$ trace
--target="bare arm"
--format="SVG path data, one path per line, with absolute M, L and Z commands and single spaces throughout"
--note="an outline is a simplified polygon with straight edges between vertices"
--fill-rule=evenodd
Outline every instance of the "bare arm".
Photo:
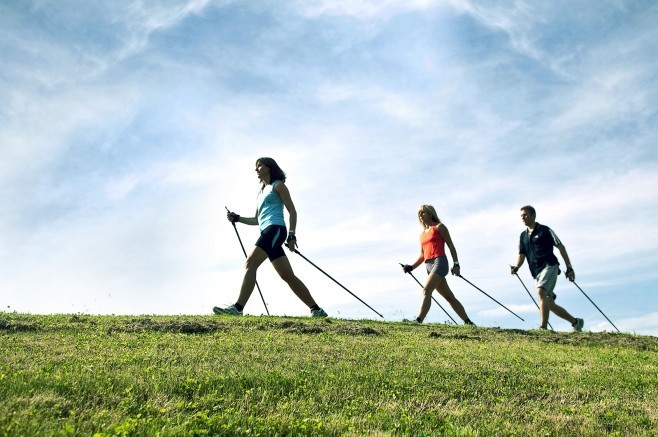
M 414 263 L 410 265 L 411 269 L 409 272 L 414 269 L 416 268 L 423 263 L 424 259 L 424 255 L 421 247 L 420 253 L 419 256 Z M 404 265 L 403 264 L 402 268 L 405 273 L 407 272 L 406 268 L 408 266 Z
M 567 252 L 565 246 L 561 243 L 557 245 L 556 246 L 560 253 L 566 265 L 567 269 L 567 270 L 566 274 L 568 279 L 573 282 L 575 279 L 575 274 L 573 269 Z
M 453 275 L 460 276 L 460 269 L 457 252 L 454 244 L 452 240 L 449 232 L 447 228 L 444 224 L 440 223 L 437 225 L 437 229 L 444 240 L 449 249 L 454 265 L 451 271 Z
M 425 259 L 424 258 L 422 247 L 421 247 L 419 256 L 416 260 L 412 265 L 412 266 L 414 269 L 421 265 Z
M 287 243 L 289 250 L 293 251 L 297 245 L 296 239 L 290 239 L 290 237 L 295 236 L 296 231 L 297 219 L 297 215 L 296 210 L 289 191 L 285 183 L 281 182 L 275 185 L 274 190 L 279 196 L 282 200 L 285 206 L 289 213 L 290 217 L 289 221 L 290 225 L 289 233 L 290 235 L 289 239 Z
M 238 215 L 238 214 L 231 212 L 227 212 L 227 219 L 233 223 L 237 222 L 249 225 L 258 225 L 257 212 L 256 213 L 254 217 L 243 217 Z M 239 218 L 235 219 L 236 215 Z
M 514 266 L 510 266 L 510 273 L 515 275 L 523 264 L 526 258 L 524 254 L 518 254 L 518 256 L 516 262 Z

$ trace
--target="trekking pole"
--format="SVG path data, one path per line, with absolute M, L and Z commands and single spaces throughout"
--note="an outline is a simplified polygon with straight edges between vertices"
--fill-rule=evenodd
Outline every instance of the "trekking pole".
M 606 319 L 617 331 L 617 332 L 621 332 L 614 324 L 602 311 L 589 297 L 582 289 L 575 281 L 570 281 L 574 283 L 574 284 L 596 308 Z
M 521 320 L 523 321 L 525 320 L 512 311 L 499 302 L 494 298 L 469 281 L 464 277 L 461 275 L 456 275 L 466 281 L 468 283 L 475 288 L 484 294 L 495 302 L 502 307 Z
M 540 307 L 539 306 L 532 295 L 527 288 L 524 283 L 518 275 L 519 274 L 515 273 L 513 274 L 518 278 L 521 283 L 523 287 L 526 291 L 538 309 L 541 311 Z M 548 327 L 549 325 L 550 329 L 554 331 L 554 330 L 550 324 L 550 322 L 548 322 Z
M 375 310 L 365 302 L 337 281 L 327 273 L 307 258 L 303 255 L 296 249 L 292 250 L 316 268 L 345 290 L 378 315 L 383 318 L 385 317 Z
M 449 314 L 433 296 L 431 296 L 432 300 L 438 305 L 451 320 L 457 325 L 457 323 L 453 317 Z M 415 281 L 423 288 L 423 286 L 418 280 L 412 273 L 412 271 L 408 272 Z M 403 263 L 399 263 L 400 265 L 404 267 Z
M 245 250 L 244 246 L 240 237 L 236 226 L 234 222 L 231 221 L 243 252 L 243 253 L 246 259 L 247 258 L 247 254 Z M 255 284 L 257 288 L 268 315 L 269 316 L 270 314 L 258 283 L 256 280 Z M 225 206 L 227 212 L 231 213 L 227 207 Z

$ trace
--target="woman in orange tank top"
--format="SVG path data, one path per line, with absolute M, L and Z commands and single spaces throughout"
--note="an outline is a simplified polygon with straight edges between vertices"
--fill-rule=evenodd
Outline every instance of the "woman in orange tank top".
M 418 211 L 418 218 L 424 230 L 420 237 L 421 249 L 418 259 L 411 265 L 403 265 L 403 271 L 407 274 L 424 262 L 428 273 L 427 281 L 423 289 L 423 299 L 416 322 L 422 323 L 430 309 L 432 293 L 436 289 L 448 302 L 465 324 L 474 325 L 466 313 L 462 304 L 458 301 L 449 287 L 446 278 L 448 271 L 448 263 L 445 251 L 445 245 L 447 245 L 453 260 L 453 268 L 449 270 L 454 275 L 460 275 L 460 268 L 456 250 L 447 228 L 440 220 L 433 206 L 429 205 L 421 205 Z

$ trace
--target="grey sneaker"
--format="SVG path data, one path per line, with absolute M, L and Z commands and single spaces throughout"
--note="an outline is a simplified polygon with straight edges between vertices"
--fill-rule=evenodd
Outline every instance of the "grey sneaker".
M 573 327 L 574 332 L 581 332 L 584 326 L 584 320 L 580 318 L 576 318 L 576 322 L 572 325 Z
M 231 306 L 225 308 L 215 307 L 213 309 L 213 313 L 217 315 L 224 315 L 241 316 L 243 315 L 242 311 L 240 311 L 234 306 L 236 305 L 229 305 Z
M 314 318 L 324 318 L 328 317 L 327 313 L 321 308 L 317 310 L 311 310 L 311 317 Z

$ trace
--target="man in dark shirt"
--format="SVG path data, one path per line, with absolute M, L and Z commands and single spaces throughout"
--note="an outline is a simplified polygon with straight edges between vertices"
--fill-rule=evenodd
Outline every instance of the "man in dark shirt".
M 583 319 L 574 317 L 563 308 L 555 303 L 556 296 L 553 291 L 559 274 L 559 262 L 553 251 L 553 247 L 557 247 L 567 267 L 566 276 L 571 281 L 575 281 L 575 274 L 570 262 L 566 249 L 552 229 L 536 222 L 536 210 L 528 205 L 521 208 L 521 218 L 527 229 L 520 234 L 519 253 L 515 266 L 511 266 L 510 273 L 515 275 L 527 257 L 530 271 L 535 281 L 540 302 L 541 329 L 547 329 L 548 320 L 550 311 L 571 323 L 575 331 L 581 331 L 584 324 Z

